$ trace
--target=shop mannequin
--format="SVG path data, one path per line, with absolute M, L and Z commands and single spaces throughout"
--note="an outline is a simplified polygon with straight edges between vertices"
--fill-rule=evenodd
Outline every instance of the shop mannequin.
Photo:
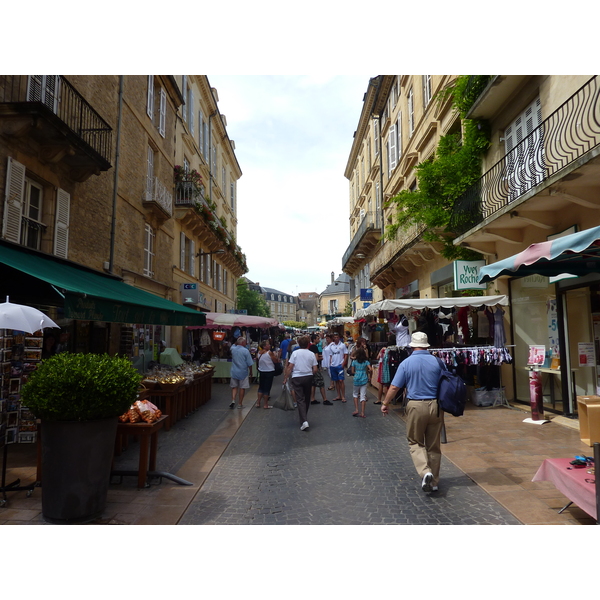
M 402 314 L 398 317 L 395 315 L 391 316 L 394 320 L 388 322 L 388 330 L 396 336 L 396 345 L 399 347 L 406 347 L 410 342 L 409 324 L 408 320 L 404 314 Z

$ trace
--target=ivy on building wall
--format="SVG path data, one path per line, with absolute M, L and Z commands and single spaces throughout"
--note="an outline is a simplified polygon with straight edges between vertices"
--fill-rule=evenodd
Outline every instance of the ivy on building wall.
M 399 231 L 414 225 L 426 225 L 422 238 L 426 241 L 443 243 L 441 254 L 448 260 L 471 260 L 481 258 L 479 254 L 469 249 L 453 245 L 454 234 L 448 227 L 455 201 L 481 177 L 481 157 L 490 146 L 490 129 L 488 121 L 465 119 L 467 112 L 489 82 L 490 76 L 459 76 L 454 83 L 439 94 L 437 100 L 442 102 L 451 96 L 453 106 L 461 117 L 462 133 L 452 133 L 440 138 L 435 154 L 431 159 L 417 165 L 417 190 L 404 190 L 386 202 L 386 206 L 395 206 L 394 222 L 386 227 L 385 239 L 393 240 Z

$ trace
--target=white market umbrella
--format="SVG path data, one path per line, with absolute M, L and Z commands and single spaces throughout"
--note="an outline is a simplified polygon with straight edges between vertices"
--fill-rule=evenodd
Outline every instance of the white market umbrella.
M 25 305 L 10 303 L 7 295 L 5 303 L 0 303 L 0 329 L 10 329 L 32 333 L 47 327 L 60 328 L 55 322 L 42 312 L 34 308 Z

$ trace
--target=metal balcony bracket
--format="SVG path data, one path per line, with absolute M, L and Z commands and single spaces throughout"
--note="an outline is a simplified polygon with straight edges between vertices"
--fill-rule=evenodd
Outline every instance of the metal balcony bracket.
M 547 220 L 543 218 L 541 213 L 526 213 L 522 211 L 513 211 L 509 214 L 511 219 L 516 219 L 530 224 L 536 227 L 548 230 L 551 230 L 555 228 L 555 225 L 552 218 Z

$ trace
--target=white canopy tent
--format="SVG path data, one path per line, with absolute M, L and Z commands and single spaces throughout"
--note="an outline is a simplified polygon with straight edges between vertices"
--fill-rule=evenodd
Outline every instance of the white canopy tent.
M 372 304 L 366 308 L 358 310 L 355 315 L 356 320 L 367 316 L 376 314 L 380 311 L 384 311 L 405 310 L 403 311 L 443 308 L 458 308 L 466 306 L 494 306 L 498 304 L 506 307 L 509 303 L 506 295 L 496 295 L 492 296 L 485 296 L 433 298 L 417 299 L 386 299 Z

